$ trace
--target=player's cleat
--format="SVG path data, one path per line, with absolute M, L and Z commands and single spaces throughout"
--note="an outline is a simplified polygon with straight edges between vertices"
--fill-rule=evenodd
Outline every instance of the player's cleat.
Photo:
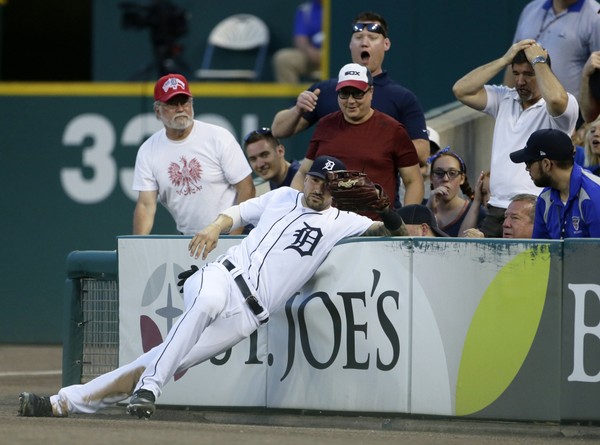
M 155 410 L 155 397 L 153 393 L 149 390 L 139 389 L 133 394 L 127 407 L 127 413 L 134 416 L 136 415 L 140 418 L 148 419 L 152 416 Z
M 18 413 L 19 416 L 34 417 L 49 417 L 53 416 L 52 407 L 49 397 L 41 397 L 32 393 L 24 392 L 19 395 L 20 406 Z

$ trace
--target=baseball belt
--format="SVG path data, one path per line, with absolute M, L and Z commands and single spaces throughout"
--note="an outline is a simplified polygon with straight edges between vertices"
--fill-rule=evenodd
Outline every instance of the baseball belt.
M 257 316 L 264 312 L 264 308 L 260 304 L 257 298 L 253 294 L 244 279 L 241 274 L 234 278 L 235 282 L 239 288 L 243 296 L 246 303 L 254 314 Z M 236 267 L 228 260 L 226 259 L 222 261 L 223 266 L 230 272 Z M 262 324 L 266 323 L 270 319 L 267 317 L 259 322 Z

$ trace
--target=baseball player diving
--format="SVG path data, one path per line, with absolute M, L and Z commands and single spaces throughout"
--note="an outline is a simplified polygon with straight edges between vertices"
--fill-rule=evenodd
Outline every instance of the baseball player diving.
M 162 343 L 132 362 L 100 376 L 85 384 L 68 386 L 48 398 L 25 392 L 20 395 L 19 416 L 64 417 L 72 413 L 93 413 L 132 396 L 126 409 L 128 414 L 148 419 L 155 411 L 155 402 L 167 382 L 176 374 L 215 356 L 230 348 L 251 334 L 262 324 L 267 322 L 270 314 L 281 308 L 288 299 L 310 279 L 335 245 L 344 238 L 355 236 L 408 236 L 402 218 L 387 207 L 382 210 L 379 202 L 374 202 L 372 207 L 380 211 L 383 221 L 376 221 L 349 211 L 344 211 L 332 206 L 333 190 L 328 187 L 328 177 L 346 167 L 337 159 L 326 155 L 316 158 L 304 181 L 303 192 L 287 187 L 282 187 L 229 208 L 190 240 L 189 251 L 191 256 L 205 259 L 216 246 L 220 235 L 247 224 L 256 226 L 240 243 L 228 249 L 226 254 L 199 269 L 195 268 L 180 275 L 186 310 L 178 319 Z M 351 187 L 355 182 L 346 180 L 343 187 Z M 364 195 L 364 190 L 360 190 L 359 197 Z

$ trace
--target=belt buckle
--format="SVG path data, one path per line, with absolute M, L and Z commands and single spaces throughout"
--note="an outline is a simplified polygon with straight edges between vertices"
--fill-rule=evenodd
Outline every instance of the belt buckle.
M 264 310 L 260 305 L 257 298 L 253 295 L 249 295 L 245 300 L 248 305 L 257 315 Z

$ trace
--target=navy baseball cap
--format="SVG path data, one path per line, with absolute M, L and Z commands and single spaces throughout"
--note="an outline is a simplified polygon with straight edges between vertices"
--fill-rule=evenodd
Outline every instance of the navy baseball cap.
M 510 153 L 510 159 L 515 163 L 532 162 L 547 158 L 551 160 L 566 160 L 573 159 L 575 150 L 573 143 L 570 137 L 562 131 L 553 129 L 541 129 L 532 133 L 523 149 Z
M 450 236 L 441 230 L 438 225 L 435 216 L 429 208 L 424 205 L 413 204 L 404 206 L 397 210 L 396 213 L 401 217 L 405 224 L 414 225 L 419 225 L 423 223 L 428 224 L 431 229 L 437 236 L 444 237 L 448 237 Z
M 326 179 L 327 172 L 342 170 L 346 170 L 346 167 L 343 162 L 336 158 L 331 156 L 319 156 L 314 160 L 312 165 L 310 169 L 307 173 L 307 175 L 318 177 L 322 179 Z

